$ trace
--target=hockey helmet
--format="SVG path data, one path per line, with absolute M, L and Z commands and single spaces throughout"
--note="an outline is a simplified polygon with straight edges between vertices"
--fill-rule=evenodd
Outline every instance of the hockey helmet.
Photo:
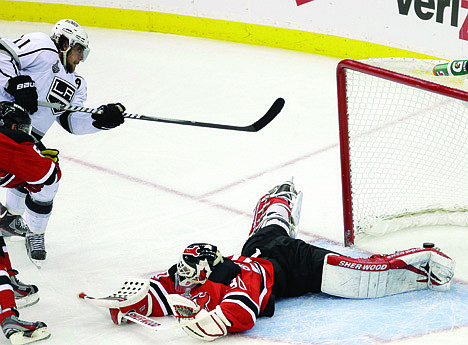
M 51 32 L 51 38 L 58 46 L 60 37 L 65 36 L 68 40 L 69 47 L 64 53 L 64 61 L 66 61 L 66 56 L 67 52 L 75 46 L 75 44 L 80 44 L 84 48 L 82 61 L 85 61 L 90 52 L 89 43 L 89 39 L 87 34 L 83 28 L 75 21 L 71 19 L 62 19 L 55 24 Z
M 223 262 L 223 258 L 216 246 L 205 243 L 194 243 L 185 248 L 177 264 L 177 270 L 175 274 L 176 282 L 176 289 L 180 291 L 184 291 L 193 287 L 199 284 L 204 284 L 208 279 L 213 270 L 216 265 Z
M 15 103 L 5 101 L 0 103 L 0 127 L 5 128 L 12 129 L 16 125 L 15 129 L 22 131 L 29 134 L 31 133 L 31 120 L 29 115 L 27 111 L 23 108 Z

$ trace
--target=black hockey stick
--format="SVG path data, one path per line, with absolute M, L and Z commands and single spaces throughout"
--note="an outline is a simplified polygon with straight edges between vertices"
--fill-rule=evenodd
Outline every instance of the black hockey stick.
M 273 120 L 281 111 L 284 106 L 285 102 L 283 98 L 278 98 L 272 105 L 265 115 L 260 118 L 259 120 L 252 124 L 247 126 L 237 126 L 221 124 L 203 122 L 184 120 L 172 119 L 142 115 L 125 113 L 122 115 L 126 118 L 167 123 L 212 128 L 250 132 L 258 132 Z M 62 104 L 39 101 L 37 105 L 64 111 L 78 111 L 96 114 L 101 112 L 97 109 L 75 106 L 67 106 Z

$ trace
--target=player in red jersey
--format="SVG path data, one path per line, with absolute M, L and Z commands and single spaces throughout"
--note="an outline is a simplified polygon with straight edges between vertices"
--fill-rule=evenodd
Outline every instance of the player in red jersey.
M 56 161 L 58 152 L 54 150 L 45 150 L 41 153 L 30 134 L 31 126 L 31 121 L 27 112 L 22 107 L 10 102 L 0 102 L 0 186 L 7 188 L 16 188 L 22 186 L 32 194 L 40 194 L 44 187 L 53 185 L 57 183 L 61 175 L 59 166 Z M 47 338 L 51 335 L 43 322 L 29 322 L 18 319 L 19 314 L 16 306 L 25 306 L 33 304 L 39 300 L 37 286 L 22 283 L 16 277 L 18 272 L 12 268 L 7 249 L 3 236 L 0 236 L 0 324 L 5 336 L 15 343 L 23 344 Z
M 114 303 L 110 310 L 113 323 L 121 324 L 126 313 L 133 311 L 146 316 L 157 316 L 174 315 L 186 333 L 192 337 L 207 341 L 214 340 L 229 333 L 247 330 L 253 327 L 259 316 L 273 316 L 275 299 L 322 292 L 349 298 L 372 298 L 425 288 L 442 291 L 449 289 L 454 270 L 454 263 L 448 256 L 428 245 L 424 248 L 416 248 L 386 256 L 378 255 L 362 259 L 350 258 L 295 238 L 301 210 L 302 193 L 296 191 L 292 181 L 275 187 L 258 201 L 250 234 L 239 256 L 223 257 L 215 245 L 204 243 L 195 243 L 186 247 L 177 263 L 168 270 L 150 278 L 146 288 L 128 298 L 101 298 L 101 304 Z
M 22 236 L 26 236 L 28 229 L 43 234 L 49 220 L 52 209 L 52 201 L 58 191 L 58 182 L 61 176 L 61 172 L 57 163 L 58 157 L 58 150 L 47 149 L 35 141 L 30 134 L 32 124 L 22 124 L 17 128 L 11 129 L 9 119 L 12 115 L 5 118 L 0 137 L 0 186 L 14 190 L 22 189 L 27 193 L 25 199 L 25 220 L 28 226 L 22 224 L 22 218 L 12 214 L 1 204 L 0 209 L 0 226 L 3 230 L 4 235 L 18 234 L 18 231 L 23 230 Z M 40 251 L 42 243 L 31 238 L 27 238 L 25 243 L 30 259 L 38 265 L 46 257 L 36 257 L 32 255 L 36 250 Z M 3 111 L 7 114 L 21 114 L 22 108 L 16 104 L 9 102 L 1 102 Z M 9 230 L 13 231 L 11 225 L 16 225 L 14 233 L 4 234 Z M 27 128 L 26 132 L 21 129 Z

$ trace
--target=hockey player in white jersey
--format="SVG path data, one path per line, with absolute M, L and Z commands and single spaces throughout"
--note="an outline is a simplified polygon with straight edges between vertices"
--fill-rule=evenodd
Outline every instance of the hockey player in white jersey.
M 99 107 L 101 114 L 60 111 L 45 107 L 38 107 L 38 100 L 67 105 L 82 106 L 87 98 L 86 80 L 75 72 L 77 65 L 85 61 L 90 51 L 88 35 L 78 23 L 70 19 L 62 19 L 55 24 L 50 35 L 39 32 L 26 34 L 16 39 L 0 38 L 0 101 L 12 101 L 24 108 L 30 113 L 32 124 L 32 134 L 41 146 L 40 141 L 55 121 L 68 132 L 74 134 L 89 134 L 117 127 L 124 122 L 123 114 L 125 107 L 120 103 L 112 103 Z M 24 189 L 12 189 L 7 195 L 5 207 L 1 204 L 0 227 L 4 235 L 26 236 L 26 250 L 32 261 L 38 263 L 46 258 L 44 235 L 51 212 L 56 189 L 40 200 L 38 200 Z M 23 222 L 21 217 L 26 207 L 34 217 Z

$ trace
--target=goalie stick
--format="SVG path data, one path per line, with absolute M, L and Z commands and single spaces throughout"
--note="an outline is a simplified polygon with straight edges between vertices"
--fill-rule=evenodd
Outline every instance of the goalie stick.
M 283 98 L 278 98 L 261 118 L 252 124 L 247 126 L 238 126 L 222 124 L 185 120 L 164 118 L 160 117 L 155 117 L 143 115 L 123 113 L 124 118 L 159 122 L 183 125 L 230 130 L 249 132 L 258 132 L 272 121 L 281 111 L 284 106 L 285 102 Z M 76 106 L 69 106 L 56 103 L 51 103 L 42 101 L 38 101 L 39 106 L 47 107 L 63 111 L 75 111 L 86 112 L 94 114 L 100 114 L 100 110 L 96 109 Z
M 173 325 L 163 325 L 155 321 L 148 317 L 138 313 L 131 311 L 123 315 L 123 319 L 130 321 L 139 325 L 150 329 L 154 331 L 172 330 L 180 328 L 186 327 L 199 322 L 203 319 L 210 316 L 207 312 L 207 315 L 201 318 L 195 318 L 191 320 L 186 321 L 182 324 L 178 323 Z M 89 302 L 94 305 L 99 307 L 114 308 L 118 308 L 118 303 L 122 302 L 122 298 L 119 294 L 115 294 L 110 296 L 99 298 L 90 296 L 83 292 L 79 292 L 77 296 L 81 299 Z
M 153 330 L 154 331 L 173 329 L 179 328 L 178 324 L 171 326 L 163 325 L 143 315 L 139 314 L 135 312 L 129 312 L 122 318 L 124 319 Z M 89 301 L 96 305 L 101 306 L 99 301 L 104 299 L 108 300 L 108 298 L 97 298 L 89 296 L 83 292 L 78 293 L 78 298 Z

